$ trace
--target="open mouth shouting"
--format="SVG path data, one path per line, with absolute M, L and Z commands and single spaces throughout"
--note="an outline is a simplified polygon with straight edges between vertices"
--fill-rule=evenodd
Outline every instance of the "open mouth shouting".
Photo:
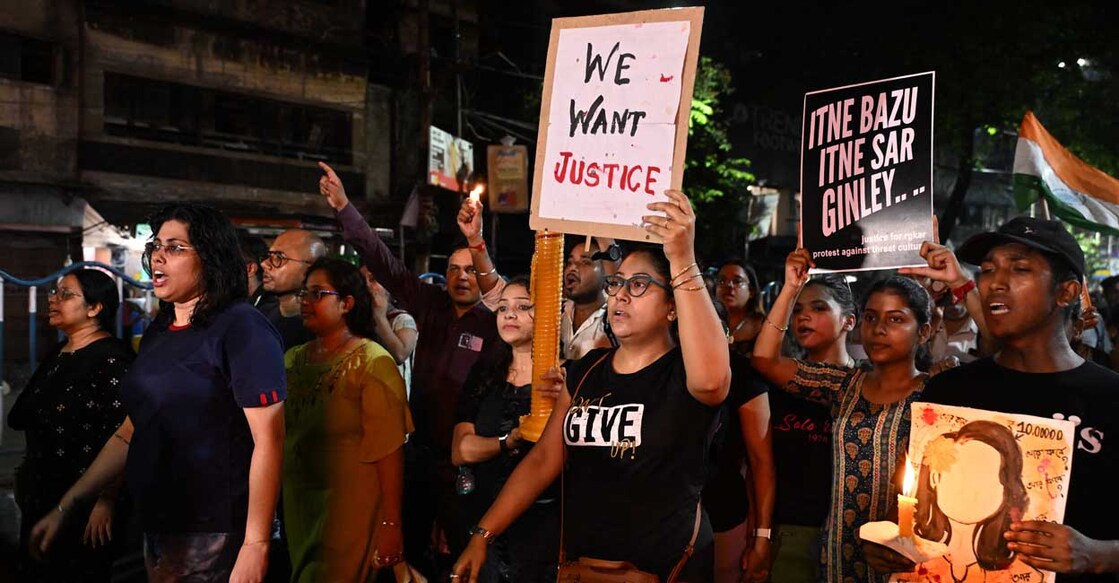
M 991 315 L 997 316 L 1002 315 L 1009 314 L 1010 308 L 1007 304 L 999 302 L 992 302 L 988 304 L 988 309 Z
M 153 287 L 157 288 L 162 287 L 167 284 L 167 275 L 163 271 L 159 270 L 152 271 L 152 283 Z

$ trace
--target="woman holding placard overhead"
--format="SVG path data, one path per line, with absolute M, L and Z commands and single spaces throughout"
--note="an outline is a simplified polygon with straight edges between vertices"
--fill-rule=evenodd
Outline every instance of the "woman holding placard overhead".
M 606 282 L 608 319 L 619 344 L 617 349 L 596 349 L 551 377 L 563 389 L 541 440 L 518 466 L 492 506 L 473 529 L 470 543 L 455 565 L 453 576 L 476 581 L 488 548 L 555 478 L 562 479 L 562 547 L 570 564 L 561 569 L 561 577 L 592 559 L 627 562 L 664 580 L 712 581 L 713 544 L 710 525 L 698 502 L 705 478 L 709 441 L 719 404 L 726 398 L 730 380 L 729 357 L 722 328 L 694 257 L 695 214 L 683 192 L 668 191 L 668 201 L 647 205 L 661 215 L 645 216 L 647 231 L 664 239 L 663 251 L 655 247 L 634 247 Z
M 820 581 L 883 581 L 887 578 L 868 569 L 856 533 L 862 523 L 885 519 L 891 498 L 898 493 L 892 479 L 905 454 L 910 424 L 910 405 L 921 394 L 928 376 L 918 370 L 917 362 L 931 333 L 931 300 L 926 290 L 913 279 L 894 276 L 876 283 L 869 291 L 862 310 L 861 335 L 873 368 L 869 370 L 783 357 L 780 350 L 796 297 L 807 282 L 812 261 L 805 249 L 796 249 L 786 259 L 785 284 L 773 306 L 758 337 L 752 359 L 755 368 L 777 386 L 794 395 L 831 408 L 833 464 L 830 511 L 824 529 Z

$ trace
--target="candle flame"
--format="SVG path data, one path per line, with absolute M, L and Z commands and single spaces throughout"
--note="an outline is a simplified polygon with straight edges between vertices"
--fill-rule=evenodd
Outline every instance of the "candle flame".
M 471 200 L 475 202 L 479 202 L 481 194 L 485 191 L 485 186 L 479 182 L 469 194 Z
M 906 460 L 905 465 L 905 469 L 903 481 L 903 493 L 907 496 L 912 496 L 913 494 L 916 477 L 913 465 Z

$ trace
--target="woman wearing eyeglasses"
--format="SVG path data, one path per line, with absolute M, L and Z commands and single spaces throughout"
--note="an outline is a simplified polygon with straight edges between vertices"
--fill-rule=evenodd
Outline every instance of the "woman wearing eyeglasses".
M 123 474 L 140 516 L 144 534 L 145 559 L 149 581 L 260 581 L 266 571 L 270 529 L 278 493 L 284 428 L 282 402 L 286 393 L 279 335 L 245 299 L 247 293 L 246 270 L 239 254 L 236 233 L 228 218 L 209 206 L 180 202 L 162 207 L 149 221 L 156 236 L 146 247 L 144 260 L 160 303 L 159 313 L 143 337 L 138 356 L 121 384 L 122 402 L 128 416 L 105 443 L 95 461 L 32 531 L 32 550 L 46 552 L 77 507 L 92 501 Z
M 283 471 L 284 510 L 294 582 L 308 583 L 366 581 L 374 570 L 394 566 L 403 559 L 402 514 L 404 440 L 413 428 L 403 381 L 392 356 L 372 339 L 372 301 L 363 276 L 356 267 L 340 259 L 326 258 L 315 261 L 308 269 L 302 290 L 297 291 L 304 323 L 316 339 L 287 351 L 285 361 L 288 380 L 288 400 L 285 407 L 287 434 Z
M 463 528 L 474 525 L 493 502 L 513 471 L 535 445 L 520 434 L 520 417 L 529 414 L 532 388 L 534 312 L 527 278 L 514 278 L 505 285 L 495 308 L 500 343 L 472 368 L 463 387 L 459 402 L 451 453 L 452 462 L 473 477 L 474 487 L 468 491 L 460 490 Z M 480 580 L 492 583 L 532 582 L 554 582 L 559 523 L 558 484 L 544 491 L 495 544 L 479 576 Z M 547 395 L 554 399 L 559 392 L 552 390 Z
M 748 357 L 752 351 L 754 342 L 761 328 L 765 315 L 758 280 L 754 270 L 741 260 L 732 260 L 723 264 L 717 272 L 715 294 L 723 311 L 728 331 L 726 337 L 733 351 L 741 355 Z
M 486 558 L 488 544 L 500 537 L 561 473 L 566 457 L 566 473 L 562 481 L 564 511 L 561 543 L 569 561 L 581 557 L 628 562 L 667 581 L 684 558 L 678 581 L 712 581 L 712 530 L 698 502 L 704 482 L 710 437 L 718 407 L 726 397 L 731 377 L 725 335 L 694 258 L 694 212 L 683 192 L 667 191 L 668 201 L 647 205 L 656 215 L 645 216 L 646 230 L 664 240 L 663 249 L 639 246 L 631 250 L 613 276 L 606 278 L 607 316 L 619 343 L 618 349 L 598 349 L 568 366 L 566 375 L 555 374 L 555 382 L 563 387 L 552 416 L 539 442 L 518 466 L 492 506 L 473 529 L 470 543 L 454 567 L 454 575 L 476 581 Z M 688 559 L 684 550 L 694 544 L 695 553 Z
M 76 511 L 44 562 L 33 561 L 27 552 L 33 520 L 53 510 L 60 497 L 87 469 L 102 446 L 126 415 L 120 401 L 120 383 L 135 356 L 127 344 L 108 332 L 114 328 L 119 301 L 117 288 L 112 278 L 97 269 L 82 269 L 67 275 L 48 291 L 49 323 L 67 337 L 37 368 L 24 390 L 20 392 L 7 418 L 10 428 L 25 432 L 26 448 L 23 461 L 17 469 L 15 495 L 23 519 L 20 531 L 21 550 L 16 575 L 20 581 L 109 581 L 112 561 L 119 550 L 122 505 L 118 505 L 119 482 Z M 110 544 L 116 534 L 118 542 Z

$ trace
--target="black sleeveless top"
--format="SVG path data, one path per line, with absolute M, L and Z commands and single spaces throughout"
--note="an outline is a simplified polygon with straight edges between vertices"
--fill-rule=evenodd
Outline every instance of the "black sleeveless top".
M 696 401 L 687 390 L 681 349 L 675 348 L 647 367 L 633 374 L 620 374 L 613 371 L 612 354 L 591 369 L 564 420 L 563 430 L 567 451 L 564 543 L 569 560 L 582 556 L 630 562 L 665 579 L 684 551 L 693 531 L 698 503 L 705 482 L 707 458 L 718 409 Z M 568 363 L 568 390 L 573 394 L 584 374 L 609 348 L 592 351 L 578 361 Z M 712 530 L 705 515 L 696 544 L 697 551 L 712 543 Z M 688 565 L 689 572 L 698 565 Z

